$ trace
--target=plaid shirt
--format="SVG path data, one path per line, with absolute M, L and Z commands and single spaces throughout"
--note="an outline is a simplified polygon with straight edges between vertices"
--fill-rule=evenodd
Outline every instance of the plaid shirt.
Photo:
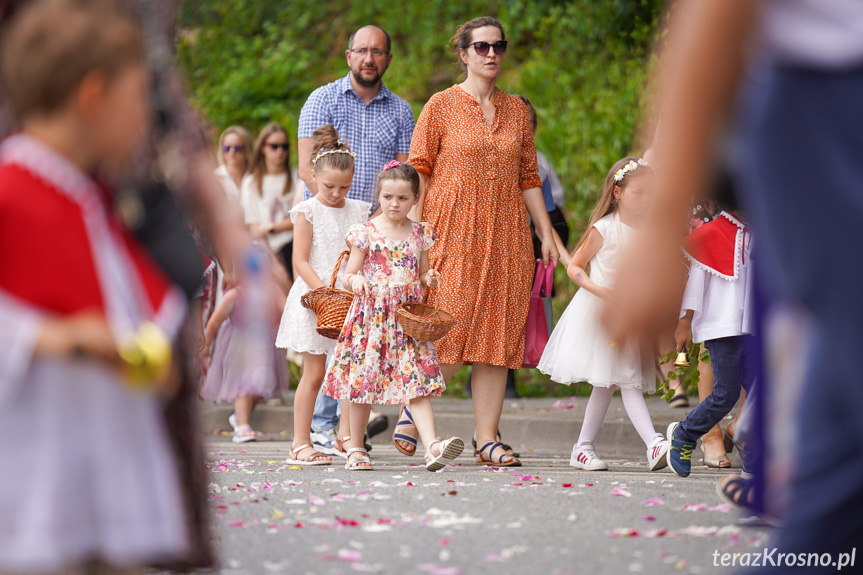
M 378 205 L 374 196 L 374 187 L 377 175 L 385 164 L 395 159 L 396 153 L 408 154 L 414 127 L 414 117 L 409 104 L 386 88 L 382 82 L 379 94 L 366 105 L 352 89 L 349 73 L 347 76 L 314 90 L 303 106 L 299 119 L 298 138 L 310 138 L 315 129 L 326 124 L 333 125 L 341 137 L 356 155 L 355 168 L 351 189 L 347 197 Z M 311 197 L 308 187 L 304 185 L 304 200 Z

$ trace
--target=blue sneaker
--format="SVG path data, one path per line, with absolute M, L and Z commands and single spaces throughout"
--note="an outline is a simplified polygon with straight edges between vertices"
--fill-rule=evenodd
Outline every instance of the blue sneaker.
M 672 422 L 667 429 L 667 438 L 671 446 L 666 455 L 667 459 L 668 465 L 676 474 L 682 477 L 687 477 L 691 471 L 691 458 L 693 450 L 696 448 L 696 443 L 686 442 L 675 438 L 675 432 L 680 422 Z

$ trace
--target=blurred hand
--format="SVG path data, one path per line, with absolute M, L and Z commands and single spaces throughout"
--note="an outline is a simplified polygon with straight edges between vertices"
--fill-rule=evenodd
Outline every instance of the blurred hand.
M 440 279 L 440 274 L 437 270 L 433 269 L 429 269 L 428 274 L 426 279 L 426 283 L 428 288 L 435 288 L 439 287 Z
M 63 357 L 78 357 L 98 360 L 114 366 L 119 366 L 121 361 L 116 348 L 114 337 L 104 316 L 97 312 L 89 311 L 76 314 L 66 318 L 48 320 L 45 324 L 37 348 L 42 354 Z
M 682 253 L 676 240 L 670 235 L 651 234 L 646 232 L 638 242 L 633 244 L 624 252 L 615 282 L 607 298 L 601 318 L 615 341 L 623 341 L 628 335 L 646 342 L 663 329 L 667 329 L 670 318 L 678 318 L 686 279 L 686 270 Z

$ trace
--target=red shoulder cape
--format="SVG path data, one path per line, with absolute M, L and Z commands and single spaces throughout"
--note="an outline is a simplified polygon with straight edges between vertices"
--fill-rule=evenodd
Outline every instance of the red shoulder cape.
M 49 183 L 15 163 L 0 165 L 0 289 L 42 310 L 60 315 L 67 315 L 86 310 L 105 310 L 105 304 L 90 242 L 80 206 Z M 128 257 L 152 309 L 158 311 L 172 286 L 133 237 L 115 219 L 104 196 L 99 207 L 107 215 L 112 240 L 124 246 L 121 252 Z
M 683 240 L 685 254 L 692 263 L 701 267 L 710 273 L 728 280 L 738 279 L 743 257 L 743 246 L 746 224 L 727 212 L 723 211 L 718 217 L 694 230 Z

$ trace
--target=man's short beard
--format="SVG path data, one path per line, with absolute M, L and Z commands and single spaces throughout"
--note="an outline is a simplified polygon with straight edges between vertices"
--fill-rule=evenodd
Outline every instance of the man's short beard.
M 351 71 L 351 74 L 354 80 L 361 86 L 365 88 L 373 88 L 377 86 L 381 81 L 383 74 L 376 74 L 373 80 L 367 80 L 361 77 L 361 75 Z

